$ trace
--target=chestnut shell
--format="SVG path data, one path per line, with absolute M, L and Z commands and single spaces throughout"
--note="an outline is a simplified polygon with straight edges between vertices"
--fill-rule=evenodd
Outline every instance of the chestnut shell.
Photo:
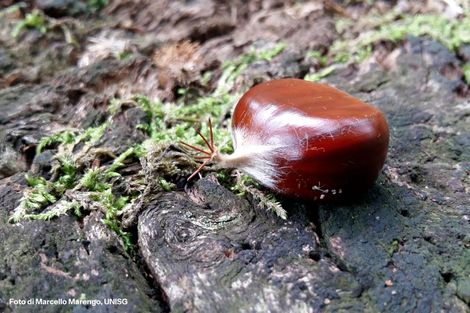
M 232 123 L 232 129 L 243 129 L 253 135 L 262 138 L 276 137 L 286 141 L 286 154 L 280 153 L 273 155 L 276 166 L 279 170 L 274 189 L 279 193 L 308 200 L 328 200 L 339 199 L 367 188 L 376 180 L 385 160 L 389 142 L 389 129 L 384 115 L 376 108 L 346 93 L 325 84 L 314 83 L 298 79 L 280 79 L 266 82 L 255 86 L 242 96 L 234 109 Z M 284 119 L 282 123 L 274 123 L 271 115 L 271 122 L 258 117 L 267 109 L 276 114 L 287 114 L 290 118 Z M 296 158 L 288 157 L 289 149 L 296 149 L 302 153 Z

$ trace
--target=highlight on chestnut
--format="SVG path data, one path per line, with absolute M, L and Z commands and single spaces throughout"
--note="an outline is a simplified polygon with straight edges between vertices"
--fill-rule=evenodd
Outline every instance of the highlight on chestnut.
M 214 142 L 212 124 L 209 119 L 209 140 L 197 131 L 208 148 L 204 149 L 182 142 L 186 146 L 201 154 L 195 158 L 204 161 L 188 179 L 189 181 L 210 162 L 214 162 L 220 168 L 236 168 L 251 176 L 260 183 L 278 193 L 288 196 L 314 201 L 336 200 L 368 188 L 377 178 L 386 158 L 389 141 L 389 131 L 387 122 L 381 111 L 342 91 L 328 85 L 289 78 L 268 81 L 254 86 L 243 95 L 235 106 L 232 116 L 232 133 L 234 152 L 229 155 L 220 153 Z

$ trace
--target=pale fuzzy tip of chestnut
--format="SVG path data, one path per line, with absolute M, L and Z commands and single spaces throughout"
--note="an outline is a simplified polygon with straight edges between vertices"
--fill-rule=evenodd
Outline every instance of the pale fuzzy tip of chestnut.
M 217 153 L 213 159 L 220 168 L 235 168 L 240 170 L 253 177 L 263 185 L 272 189 L 276 190 L 276 183 L 282 174 L 275 160 L 285 154 L 286 150 L 288 146 L 280 141 L 266 140 L 261 141 L 258 134 L 253 133 L 241 128 L 235 128 L 232 133 L 235 151 L 229 155 Z

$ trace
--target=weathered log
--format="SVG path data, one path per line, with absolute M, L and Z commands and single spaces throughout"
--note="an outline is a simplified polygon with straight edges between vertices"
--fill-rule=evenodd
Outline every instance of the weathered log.
M 139 217 L 139 247 L 155 279 L 165 292 L 171 309 L 175 311 L 208 312 L 317 312 L 333 298 L 353 298 L 360 295 L 361 287 L 350 273 L 342 271 L 328 258 L 320 258 L 321 253 L 309 215 L 314 208 L 299 204 L 287 221 L 283 221 L 265 212 L 253 209 L 250 204 L 210 179 L 201 179 L 188 193 L 178 192 L 169 193 L 149 204 L 146 211 Z

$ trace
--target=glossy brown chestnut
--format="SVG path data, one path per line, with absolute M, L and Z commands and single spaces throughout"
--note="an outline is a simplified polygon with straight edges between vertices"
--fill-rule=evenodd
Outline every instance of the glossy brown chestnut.
M 232 124 L 234 138 L 235 154 L 239 151 L 257 149 L 265 156 L 254 157 L 257 162 L 268 162 L 257 171 L 265 171 L 268 175 L 251 170 L 255 179 L 283 194 L 310 200 L 333 199 L 368 187 L 375 181 L 384 163 L 388 149 L 389 133 L 387 122 L 382 113 L 376 108 L 359 100 L 346 93 L 324 84 L 313 83 L 298 79 L 280 79 L 266 82 L 251 88 L 239 101 L 234 110 Z M 238 166 L 250 174 L 250 169 Z
M 210 142 L 200 134 L 208 146 L 209 151 L 185 144 L 204 154 L 200 159 L 206 160 L 189 179 L 202 169 L 207 162 L 214 161 L 222 168 L 237 168 L 250 175 L 264 185 L 284 195 L 310 200 L 334 200 L 367 188 L 375 181 L 384 163 L 388 149 L 389 133 L 387 122 L 383 115 L 378 109 L 359 100 L 346 93 L 324 84 L 313 83 L 298 79 L 281 79 L 270 81 L 257 85 L 244 94 L 235 107 L 232 120 L 232 131 L 234 151 L 231 155 L 225 155 L 218 152 L 213 143 L 212 128 L 209 122 L 211 133 Z

